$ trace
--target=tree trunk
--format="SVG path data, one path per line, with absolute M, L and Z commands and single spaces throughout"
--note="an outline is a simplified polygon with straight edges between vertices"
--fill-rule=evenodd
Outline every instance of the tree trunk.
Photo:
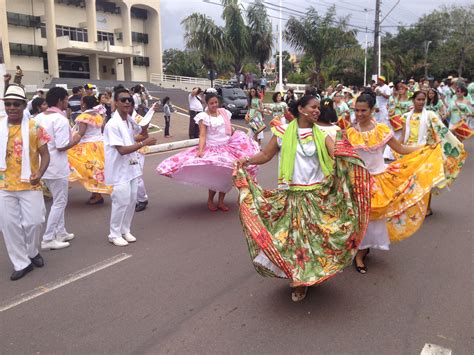
M 321 63 L 317 61 L 315 70 L 316 72 L 316 85 L 318 89 L 321 89 Z

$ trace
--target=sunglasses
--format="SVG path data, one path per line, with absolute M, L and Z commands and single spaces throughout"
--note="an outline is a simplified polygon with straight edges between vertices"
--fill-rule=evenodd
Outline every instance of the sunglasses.
M 123 103 L 130 102 L 128 103 L 132 103 L 134 102 L 132 97 L 122 97 L 118 99 L 120 100 L 119 101 Z
M 4 106 L 6 107 L 10 107 L 12 106 L 17 108 L 21 106 L 22 104 L 21 102 L 17 102 L 17 101 L 12 102 L 6 101 L 8 102 L 4 102 Z

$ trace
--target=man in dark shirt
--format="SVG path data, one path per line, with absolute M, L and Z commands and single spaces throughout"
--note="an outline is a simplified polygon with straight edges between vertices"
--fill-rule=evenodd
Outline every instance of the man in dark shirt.
M 81 102 L 83 94 L 83 88 L 81 87 L 74 87 L 72 90 L 73 95 L 69 97 L 68 112 L 68 116 L 70 120 L 72 125 L 76 124 L 75 123 L 75 120 L 78 115 L 81 114 Z

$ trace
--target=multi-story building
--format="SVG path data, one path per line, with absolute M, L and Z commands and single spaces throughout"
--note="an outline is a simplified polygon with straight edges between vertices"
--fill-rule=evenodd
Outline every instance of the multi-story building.
M 160 25 L 159 0 L 0 0 L 0 39 L 3 52 L 3 57 L 7 71 L 14 71 L 18 64 L 25 74 L 25 81 L 33 83 L 39 81 L 46 76 L 53 77 L 118 80 L 148 81 L 151 73 L 162 73 L 161 29 Z

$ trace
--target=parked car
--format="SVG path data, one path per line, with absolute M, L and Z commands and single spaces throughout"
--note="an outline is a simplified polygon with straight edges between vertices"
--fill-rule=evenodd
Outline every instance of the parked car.
M 217 89 L 220 99 L 222 108 L 225 108 L 231 112 L 233 118 L 244 118 L 247 113 L 247 109 L 248 101 L 247 97 L 245 93 L 242 89 L 233 87 L 221 87 Z

